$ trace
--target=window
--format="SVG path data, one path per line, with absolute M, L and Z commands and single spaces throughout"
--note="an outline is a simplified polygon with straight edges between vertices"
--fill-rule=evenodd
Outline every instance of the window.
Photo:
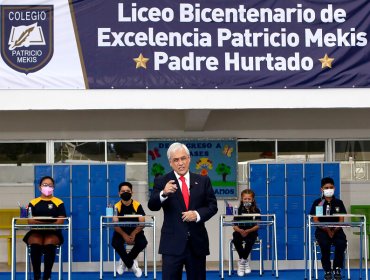
M 46 163 L 46 143 L 38 143 L 34 142 L 28 143 L 21 142 L 23 143 L 0 143 L 0 164 L 14 164 L 21 165 L 25 163 Z
M 253 161 L 259 160 L 263 161 L 274 160 L 275 158 L 275 141 L 239 141 L 238 144 L 238 162 Z
M 346 141 L 335 141 L 335 160 L 338 161 L 370 161 L 370 140 L 353 140 L 349 141 L 345 140 Z
M 278 153 L 277 160 L 279 161 L 296 162 L 294 161 L 303 162 L 309 161 L 310 162 L 315 161 L 320 162 L 325 161 L 325 141 L 278 141 Z
M 54 163 L 61 162 L 87 161 L 92 161 L 105 162 L 105 142 L 54 142 Z
M 146 142 L 107 142 L 107 161 L 115 161 L 136 162 L 147 162 L 146 151 Z

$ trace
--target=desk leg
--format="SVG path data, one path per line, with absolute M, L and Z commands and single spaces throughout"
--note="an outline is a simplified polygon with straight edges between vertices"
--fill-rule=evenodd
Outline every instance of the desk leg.
M 311 244 L 312 240 L 311 235 L 311 222 L 309 218 L 308 225 L 308 242 L 307 247 L 308 245 L 308 256 L 309 262 L 308 260 L 309 277 L 310 280 L 312 279 L 312 249 Z
M 220 260 L 219 258 L 220 265 L 220 269 L 221 275 L 220 273 L 221 279 L 224 279 L 224 266 L 223 259 L 224 261 L 223 254 L 223 217 L 221 214 L 220 219 L 220 223 L 219 227 L 220 231 L 220 239 L 219 243 L 220 253 Z
M 274 270 L 275 268 L 275 240 L 274 227 L 272 226 L 271 234 L 272 235 L 268 234 L 269 244 L 268 246 L 270 246 L 269 254 L 271 254 L 271 272 L 273 277 L 275 274 Z M 269 229 L 267 229 L 268 231 L 269 233 Z
M 274 225 L 273 223 L 274 231 L 274 254 L 275 254 L 274 258 L 275 264 L 275 268 L 276 278 L 279 278 L 278 267 L 278 263 L 277 246 L 277 241 L 276 224 L 276 218 L 274 214 Z
M 363 226 L 361 226 L 360 229 L 360 241 L 359 258 L 360 262 L 359 263 L 359 279 L 362 279 L 362 271 L 363 271 L 362 269 L 363 255 L 362 256 L 363 252 Z
M 11 265 L 11 280 L 15 280 L 16 268 L 16 258 L 15 241 L 15 222 L 13 217 L 12 224 L 12 238 L 11 245 L 12 243 L 11 250 L 12 250 L 11 255 L 11 260 L 12 258 Z
M 365 260 L 365 279 L 368 280 L 368 253 L 367 236 L 367 230 L 366 215 L 364 218 L 364 237 L 363 235 L 364 240 L 364 244 Z
M 307 256 L 308 253 L 307 248 L 307 238 L 308 240 L 307 231 L 307 227 L 305 224 L 305 228 L 304 245 L 304 256 L 305 268 L 304 279 L 307 280 L 307 261 L 308 263 Z
M 100 226 L 100 266 L 99 264 L 100 272 L 100 279 L 103 279 L 103 255 L 102 240 L 102 236 L 103 232 L 102 227 L 102 219 L 101 217 Z
M 71 280 L 71 276 L 72 264 L 71 266 L 72 260 L 71 251 L 72 243 L 71 245 L 72 239 L 72 232 L 71 225 L 72 227 L 71 220 L 69 217 L 68 224 L 69 222 L 68 231 L 68 280 Z
M 156 223 L 154 215 L 153 217 L 153 279 L 156 279 L 156 245 L 155 247 L 156 241 Z

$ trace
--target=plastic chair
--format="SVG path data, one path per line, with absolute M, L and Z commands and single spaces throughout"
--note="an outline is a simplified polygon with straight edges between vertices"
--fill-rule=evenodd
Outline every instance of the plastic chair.
M 314 259 L 315 273 L 315 279 L 317 280 L 318 278 L 318 261 L 317 254 L 318 254 L 321 252 L 317 249 L 320 248 L 320 247 L 317 241 L 314 241 L 313 248 Z M 347 272 L 347 279 L 350 280 L 350 269 L 348 253 L 349 247 L 348 242 L 347 240 L 347 244 L 345 252 L 345 257 L 346 261 L 345 261 Z M 331 250 L 331 254 L 333 253 Z
M 262 239 L 258 238 L 257 238 L 254 245 L 252 249 L 252 251 L 259 251 L 260 258 L 259 259 L 259 275 L 262 276 L 263 272 L 263 263 L 262 244 L 263 244 Z M 234 266 L 233 251 L 235 251 L 235 249 L 232 238 L 231 240 L 230 238 L 229 245 L 229 277 L 234 271 Z
M 56 245 L 57 250 L 56 255 L 57 257 L 58 255 L 58 279 L 61 280 L 62 278 L 63 269 L 62 266 L 62 246 L 58 245 Z M 31 268 L 30 261 L 31 247 L 30 245 L 26 245 L 26 252 L 25 271 L 25 280 L 28 280 L 28 275 L 30 272 L 30 266 Z
M 143 251 L 142 251 L 144 255 L 144 275 L 147 279 L 147 261 L 147 251 L 146 253 L 147 248 L 145 247 Z M 116 270 L 116 251 L 113 247 L 113 266 L 114 276 L 115 278 L 117 273 Z M 127 245 L 126 243 L 126 251 L 132 250 L 131 249 L 133 245 Z

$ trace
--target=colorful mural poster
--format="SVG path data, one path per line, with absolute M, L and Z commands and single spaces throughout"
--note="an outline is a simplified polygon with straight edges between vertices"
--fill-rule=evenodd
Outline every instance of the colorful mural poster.
M 237 191 L 237 144 L 236 140 L 197 140 L 184 140 L 179 139 L 175 140 L 153 141 L 148 141 L 148 174 L 149 190 L 153 188 L 155 177 L 160 176 L 172 171 L 167 156 L 168 147 L 175 142 L 180 142 L 185 144 L 188 148 L 191 156 L 190 171 L 199 174 L 210 177 L 215 193 L 218 198 L 236 198 L 238 194 Z

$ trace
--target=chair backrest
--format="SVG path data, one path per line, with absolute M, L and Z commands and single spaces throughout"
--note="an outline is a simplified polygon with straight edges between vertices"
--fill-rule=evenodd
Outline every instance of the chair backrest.
M 370 224 L 370 205 L 351 205 L 351 214 L 358 214 L 365 215 L 366 217 L 366 223 L 368 232 L 369 234 Z M 353 218 L 353 220 L 356 220 L 356 218 Z
M 15 217 L 19 217 L 20 213 L 20 209 L 18 208 L 14 208 L 16 209 L 0 209 L 0 229 L 11 229 L 12 225 L 12 218 Z

